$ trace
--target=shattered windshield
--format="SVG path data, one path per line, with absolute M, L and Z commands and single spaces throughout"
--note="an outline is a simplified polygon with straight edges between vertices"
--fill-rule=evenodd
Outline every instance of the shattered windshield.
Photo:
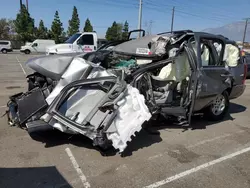
M 81 36 L 81 33 L 77 33 L 77 34 L 72 35 L 69 39 L 64 42 L 66 43 L 73 44 L 76 40 L 77 39 Z

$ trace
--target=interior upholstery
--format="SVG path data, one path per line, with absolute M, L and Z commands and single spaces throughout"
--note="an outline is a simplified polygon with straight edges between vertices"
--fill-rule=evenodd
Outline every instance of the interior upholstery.
M 186 53 L 181 53 L 183 54 L 178 55 L 175 60 L 174 63 L 170 63 L 161 69 L 160 73 L 156 76 L 153 76 L 153 79 L 158 80 L 162 80 L 160 81 L 166 80 L 164 81 L 170 80 L 177 81 L 175 82 L 180 82 L 190 75 L 190 67 L 187 55 Z
M 202 66 L 208 66 L 209 64 L 210 52 L 207 46 L 205 45 L 203 45 L 203 47 L 202 51 L 203 51 L 201 55 Z
M 170 63 L 161 69 L 159 74 L 156 76 L 152 76 L 152 84 L 154 92 L 154 96 L 156 101 L 156 103 L 160 104 L 165 103 L 172 102 L 174 98 L 174 92 L 183 93 L 185 89 L 187 86 L 190 74 L 190 67 L 187 55 L 184 51 L 176 57 L 174 63 Z

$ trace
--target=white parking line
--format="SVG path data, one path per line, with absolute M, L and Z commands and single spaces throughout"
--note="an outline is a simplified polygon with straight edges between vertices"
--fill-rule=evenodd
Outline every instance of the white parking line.
M 189 170 L 183 172 L 170 177 L 165 179 L 161 181 L 159 181 L 145 187 L 143 188 L 156 188 L 161 186 L 179 179 L 184 177 L 201 170 L 207 168 L 211 166 L 219 163 L 232 158 L 250 151 L 250 147 L 249 147 L 247 148 L 246 148 L 231 154 L 225 156 L 209 162 L 193 168 Z
M 0 108 L 6 108 L 8 106 L 4 105 L 2 106 L 0 106 Z
M 73 166 L 77 172 L 79 177 L 81 180 L 83 184 L 83 187 L 86 188 L 90 188 L 90 186 L 89 182 L 87 182 L 86 176 L 85 176 L 80 168 L 80 167 L 77 162 L 70 149 L 68 148 L 65 149 L 65 150 L 69 157 L 71 161 Z
M 22 65 L 16 55 L 16 59 L 20 66 L 25 76 L 27 76 L 27 74 Z

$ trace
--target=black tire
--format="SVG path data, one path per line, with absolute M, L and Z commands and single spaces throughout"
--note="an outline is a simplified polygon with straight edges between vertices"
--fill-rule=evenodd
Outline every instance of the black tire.
M 7 54 L 7 50 L 6 49 L 2 49 L 1 51 L 3 54 Z
M 30 50 L 25 50 L 24 53 L 26 54 L 30 54 Z
M 212 121 L 219 121 L 223 119 L 225 119 L 223 118 L 227 115 L 229 108 L 230 104 L 229 100 L 229 96 L 227 91 L 224 91 L 222 94 L 217 96 L 216 100 L 220 101 L 218 100 L 222 97 L 223 97 L 225 101 L 224 103 L 225 107 L 224 106 L 223 110 L 218 110 L 217 108 L 217 114 L 216 112 L 216 108 L 214 104 L 212 104 L 205 109 L 204 112 L 204 116 L 207 120 Z M 214 101 L 215 103 L 217 102 L 215 101 Z

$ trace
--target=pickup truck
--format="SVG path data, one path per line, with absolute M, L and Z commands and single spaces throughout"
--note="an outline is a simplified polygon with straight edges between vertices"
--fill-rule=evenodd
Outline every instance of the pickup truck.
M 137 30 L 133 30 L 129 32 L 128 37 L 128 38 L 124 40 L 112 41 L 108 42 L 106 39 L 98 38 L 96 33 L 94 32 L 89 32 L 77 33 L 72 36 L 62 44 L 57 44 L 53 46 L 50 46 L 46 51 L 46 55 L 61 54 L 65 55 L 80 54 L 82 55 L 86 53 L 93 52 L 94 52 L 100 49 L 111 49 L 115 46 L 126 41 L 131 40 L 133 39 L 132 34 L 138 33 L 142 35 L 140 36 L 145 36 L 145 31 L 141 29 Z
M 100 42 L 103 44 L 104 44 L 106 40 L 102 39 L 98 39 L 96 32 L 86 32 L 80 33 L 80 32 L 73 35 L 63 43 L 54 45 L 49 47 L 46 49 L 46 53 L 47 55 L 56 54 L 63 54 L 76 53 L 80 53 L 84 52 L 84 53 L 96 51 Z

